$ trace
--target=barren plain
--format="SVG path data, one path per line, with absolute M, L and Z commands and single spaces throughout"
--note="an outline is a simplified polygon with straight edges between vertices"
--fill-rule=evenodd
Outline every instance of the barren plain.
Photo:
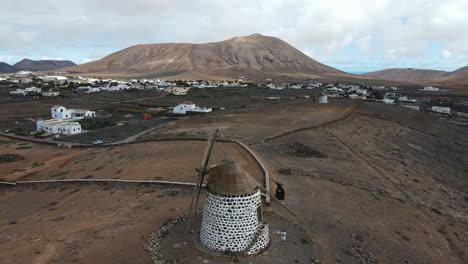
M 304 98 L 270 104 L 259 104 L 218 112 L 211 115 L 183 118 L 140 138 L 138 142 L 121 146 L 66 149 L 5 138 L 1 139 L 0 152 L 22 155 L 25 160 L 0 164 L 0 178 L 7 181 L 94 178 L 194 182 L 194 169 L 199 166 L 205 142 L 182 139 L 206 136 L 215 124 L 220 123 L 219 138 L 237 140 L 244 143 L 255 152 L 266 166 L 272 179 L 284 184 L 286 192 L 285 206 L 300 219 L 301 227 L 310 232 L 317 260 L 325 263 L 468 263 L 468 231 L 468 159 L 467 128 L 453 124 L 429 114 L 371 102 L 332 100 L 330 104 L 320 105 Z M 191 188 L 135 185 L 52 184 L 54 185 L 1 186 L 0 237 L 0 263 L 153 263 L 143 246 L 152 231 L 168 219 L 185 213 L 189 205 Z M 262 172 L 245 151 L 236 144 L 215 142 L 211 163 L 232 158 L 257 179 L 262 180 Z M 273 201 L 269 209 L 286 217 L 294 218 Z M 301 145 L 320 155 L 307 155 L 290 147 Z M 216 262 L 211 258 L 200 254 L 199 263 Z M 270 182 L 271 190 L 274 194 L 274 183 Z

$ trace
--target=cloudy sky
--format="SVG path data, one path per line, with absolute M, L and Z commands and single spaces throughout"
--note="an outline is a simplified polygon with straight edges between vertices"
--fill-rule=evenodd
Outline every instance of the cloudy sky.
M 13 64 L 25 57 L 33 59 L 69 59 L 78 64 L 102 58 L 108 54 L 135 44 L 173 42 L 186 42 L 203 43 L 223 40 L 228 38 L 256 33 L 278 37 L 291 44 L 316 60 L 345 71 L 362 72 L 390 68 L 419 68 L 453 70 L 468 65 L 468 0 L 282 0 L 197 0 L 191 1 L 159 0 L 1 0 L 0 5 L 0 61 Z

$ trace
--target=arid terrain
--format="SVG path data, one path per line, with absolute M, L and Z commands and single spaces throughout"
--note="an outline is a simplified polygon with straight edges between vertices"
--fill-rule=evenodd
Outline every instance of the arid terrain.
M 270 175 L 271 193 L 275 191 L 273 180 L 283 183 L 287 195 L 284 204 L 299 220 L 302 229 L 307 230 L 320 263 L 447 263 L 462 264 L 468 262 L 468 159 L 467 128 L 438 118 L 431 114 L 373 102 L 361 102 L 333 98 L 329 104 L 318 104 L 309 99 L 298 99 L 293 101 L 285 100 L 274 103 L 257 103 L 216 112 L 210 115 L 183 118 L 142 136 L 135 143 L 112 146 L 66 149 L 8 138 L 0 138 L 0 154 L 17 154 L 25 159 L 0 164 L 0 178 L 5 181 L 71 179 L 115 179 L 193 182 L 205 147 L 205 141 L 193 141 L 188 138 L 204 138 L 219 121 L 219 139 L 237 140 L 246 144 L 264 164 Z M 151 232 L 171 218 L 187 212 L 193 188 L 111 183 L 103 184 L 55 183 L 0 187 L 0 223 L 0 263 L 153 263 L 143 246 Z M 237 144 L 216 142 L 210 164 L 226 159 L 233 159 L 262 184 L 263 176 L 258 164 Z M 272 201 L 269 210 L 293 219 L 278 203 Z M 18 116 L 27 116 L 43 106 L 38 105 L 28 110 L 19 107 Z M 215 259 L 196 252 L 199 263 L 216 263 Z M 293 236 L 287 243 L 293 246 L 296 241 Z M 10 108 L 20 103 L 8 103 Z

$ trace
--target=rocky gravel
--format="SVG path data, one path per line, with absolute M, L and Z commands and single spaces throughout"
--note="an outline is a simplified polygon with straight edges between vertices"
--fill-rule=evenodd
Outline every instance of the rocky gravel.
M 155 264 L 169 264 L 175 262 L 171 261 L 165 260 L 161 254 L 160 242 L 169 232 L 177 223 L 186 221 L 188 217 L 188 212 L 176 218 L 169 219 L 161 226 L 157 229 L 151 233 L 149 240 L 146 242 L 144 247 L 149 253 L 152 259 Z
M 15 161 L 23 160 L 24 158 L 23 156 L 16 154 L 0 154 L 0 163 L 17 162 Z
M 286 154 L 291 155 L 296 157 L 309 158 L 325 158 L 329 157 L 325 154 L 321 152 L 316 150 L 309 146 L 298 142 L 291 142 L 287 144 L 286 149 Z

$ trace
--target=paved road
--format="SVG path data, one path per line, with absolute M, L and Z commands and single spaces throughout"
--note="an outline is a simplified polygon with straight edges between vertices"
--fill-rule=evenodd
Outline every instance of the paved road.
M 44 139 L 17 135 L 12 133 L 8 133 L 0 132 L 0 135 L 10 138 L 18 139 L 33 142 L 40 143 L 44 143 L 52 145 L 58 145 L 56 146 L 62 145 L 68 147 L 85 147 L 96 146 L 89 143 L 82 143 L 73 141 L 61 140 Z M 153 131 L 164 126 L 171 122 L 165 122 L 154 127 L 149 128 L 138 133 L 130 136 L 121 140 L 113 142 L 105 143 L 98 146 L 110 146 L 129 143 L 134 142 L 140 137 L 145 134 Z M 92 142 L 91 138 L 88 142 Z

